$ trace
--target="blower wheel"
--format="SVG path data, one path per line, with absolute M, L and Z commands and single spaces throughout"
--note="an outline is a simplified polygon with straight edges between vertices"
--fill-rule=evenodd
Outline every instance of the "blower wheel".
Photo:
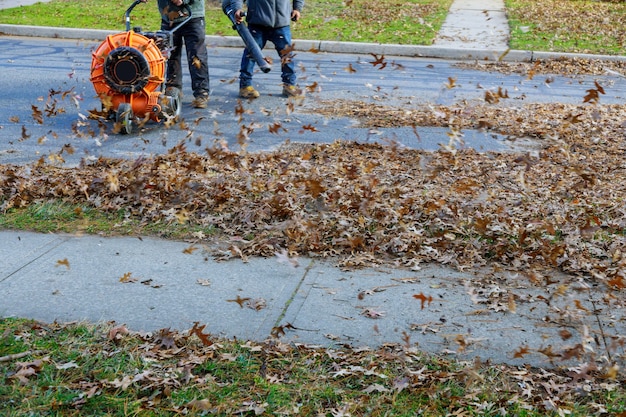
M 132 127 L 133 121 L 134 116 L 131 105 L 127 103 L 121 103 L 118 107 L 116 114 L 116 122 L 120 128 L 120 133 L 125 134 L 131 134 L 133 126 Z
M 165 92 L 161 99 L 162 115 L 165 118 L 176 118 L 180 115 L 181 111 L 181 104 L 182 94 L 178 88 L 172 87 L 168 87 Z

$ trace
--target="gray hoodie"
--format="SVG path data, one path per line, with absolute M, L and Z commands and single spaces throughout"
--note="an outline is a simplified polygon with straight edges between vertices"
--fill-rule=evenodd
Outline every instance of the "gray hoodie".
M 247 11 L 246 20 L 248 24 L 258 25 L 268 27 L 277 28 L 290 25 L 291 19 L 291 14 L 292 10 L 302 11 L 304 4 L 304 0 L 222 0 L 223 9 L 231 8 L 235 10 L 243 9 L 244 2 L 247 3 Z

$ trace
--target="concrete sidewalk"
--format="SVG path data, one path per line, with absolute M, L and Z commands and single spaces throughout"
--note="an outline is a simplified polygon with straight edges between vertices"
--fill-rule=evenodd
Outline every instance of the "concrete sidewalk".
M 462 359 L 480 358 L 498 363 L 546 365 L 549 357 L 539 351 L 550 347 L 550 352 L 561 354 L 576 349 L 603 351 L 596 343 L 601 333 L 613 339 L 626 336 L 626 318 L 622 312 L 591 305 L 590 300 L 602 298 L 603 288 L 590 288 L 573 277 L 553 275 L 552 284 L 546 287 L 531 285 L 527 277 L 484 270 L 461 272 L 442 266 L 426 265 L 420 270 L 381 267 L 343 272 L 328 260 L 263 258 L 216 260 L 215 253 L 203 245 L 147 238 L 82 236 L 41 234 L 18 231 L 0 231 L 0 257 L 4 260 L 0 268 L 0 316 L 26 317 L 48 322 L 86 321 L 123 323 L 133 330 L 153 331 L 163 328 L 187 330 L 196 322 L 207 325 L 206 330 L 215 336 L 258 341 L 273 337 L 289 342 L 327 346 L 376 346 L 387 343 L 409 343 L 426 352 L 449 355 Z M 515 353 L 524 345 L 531 352 L 522 358 L 515 358 Z M 568 285 L 568 295 L 554 297 L 561 285 Z M 483 285 L 487 274 L 492 285 Z M 571 337 L 563 338 L 565 330 Z
M 442 47 L 491 50 L 507 50 L 510 33 L 505 7 L 503 0 L 455 0 L 451 6 L 448 14 L 434 42 L 435 46 Z

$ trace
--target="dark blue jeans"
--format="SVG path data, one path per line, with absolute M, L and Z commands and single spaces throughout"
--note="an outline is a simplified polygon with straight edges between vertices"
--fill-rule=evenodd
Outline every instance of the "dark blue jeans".
M 183 41 L 186 52 L 193 93 L 195 97 L 207 94 L 209 94 L 209 85 L 208 58 L 207 49 L 205 43 L 205 26 L 204 17 L 193 18 L 174 32 L 173 37 L 174 47 L 167 62 L 166 87 L 176 87 L 182 91 L 182 75 L 183 77 L 181 58 L 183 46 Z M 161 28 L 168 31 L 172 29 L 169 22 L 162 22 Z
M 292 41 L 291 36 L 290 26 L 275 28 L 253 25 L 249 25 L 249 30 L 252 36 L 262 50 L 268 41 L 272 42 L 281 59 L 282 83 L 294 86 L 296 82 L 295 65 L 291 57 L 292 53 L 290 49 Z M 240 89 L 251 85 L 252 81 L 254 67 L 256 63 L 251 57 L 247 49 L 244 49 L 240 70 Z

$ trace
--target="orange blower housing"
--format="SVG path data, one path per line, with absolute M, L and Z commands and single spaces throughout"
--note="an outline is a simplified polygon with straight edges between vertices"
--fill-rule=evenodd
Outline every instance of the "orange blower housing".
M 162 91 L 158 90 L 164 81 L 165 65 L 165 59 L 153 40 L 146 37 L 141 34 L 131 31 L 108 36 L 93 53 L 91 69 L 91 79 L 97 94 L 104 103 L 110 103 L 110 108 L 117 109 L 121 103 L 128 103 L 136 116 L 144 118 L 148 114 L 153 121 L 160 121 L 161 106 L 158 101 Z
M 164 89 L 166 59 L 172 44 L 172 31 L 142 32 L 140 28 L 130 29 L 130 13 L 135 6 L 143 1 L 136 0 L 126 11 L 126 32 L 110 35 L 98 46 L 92 54 L 91 72 L 90 79 L 101 102 L 104 113 L 110 118 L 114 118 L 120 125 L 120 133 L 131 133 L 134 118 L 149 119 L 158 122 L 167 117 L 178 117 L 180 113 L 180 91 L 171 88 L 166 95 Z M 192 17 L 188 10 L 188 20 Z

